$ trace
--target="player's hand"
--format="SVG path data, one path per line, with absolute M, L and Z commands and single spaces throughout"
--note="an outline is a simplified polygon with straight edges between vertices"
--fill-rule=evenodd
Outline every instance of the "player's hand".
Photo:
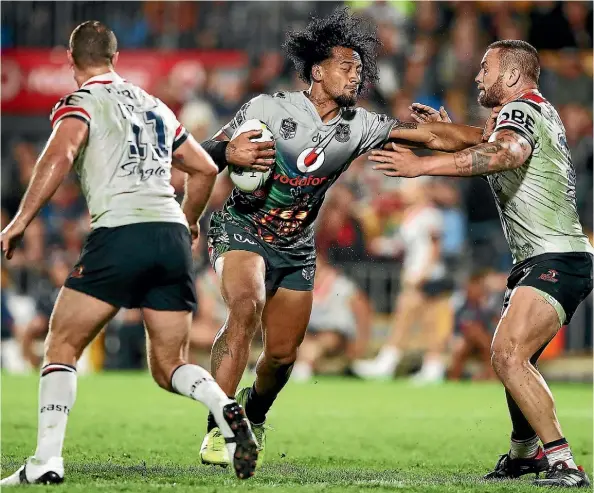
M 429 123 L 438 122 L 451 123 L 451 120 L 447 112 L 443 106 L 440 107 L 439 111 L 429 106 L 418 103 L 414 103 L 408 108 L 412 112 L 411 117 L 419 123 Z
M 493 108 L 489 117 L 485 124 L 483 131 L 483 136 L 482 138 L 484 142 L 488 141 L 496 126 L 497 120 L 498 115 L 502 108 L 502 106 L 498 106 Z
M 190 231 L 192 240 L 191 243 L 191 248 L 192 254 L 195 259 L 200 256 L 200 226 L 197 222 L 196 224 L 190 226 Z
M 12 221 L 0 234 L 0 240 L 2 252 L 9 261 L 12 257 L 15 249 L 18 243 L 23 236 L 25 231 L 25 227 L 19 222 Z
M 275 164 L 275 145 L 274 141 L 260 142 L 252 142 L 251 139 L 262 137 L 262 130 L 251 130 L 240 134 L 234 139 L 230 141 L 226 149 L 226 158 L 228 163 L 235 166 L 251 168 L 257 171 L 268 171 L 270 167 Z
M 372 169 L 380 171 L 385 175 L 392 177 L 403 177 L 412 178 L 420 176 L 420 168 L 419 164 L 420 158 L 413 153 L 410 149 L 392 143 L 386 146 L 392 150 L 373 150 L 369 158 L 373 162 L 377 163 Z

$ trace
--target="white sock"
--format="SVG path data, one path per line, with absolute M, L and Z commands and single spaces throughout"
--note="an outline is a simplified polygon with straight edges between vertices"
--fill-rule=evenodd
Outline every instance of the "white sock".
M 568 443 L 563 439 L 562 439 L 565 443 L 560 444 L 551 446 L 551 444 L 547 444 L 544 449 L 549 465 L 552 466 L 558 462 L 564 462 L 569 468 L 574 469 L 578 469 Z
M 226 421 L 224 420 L 222 411 L 223 407 L 233 401 L 222 390 L 208 371 L 197 365 L 186 364 L 177 368 L 172 375 L 172 388 L 177 393 L 198 401 L 204 404 L 210 411 L 213 415 L 224 437 L 233 437 L 234 435 Z
M 291 374 L 291 379 L 300 382 L 304 382 L 310 379 L 313 375 L 313 370 L 312 366 L 308 363 L 304 362 L 298 362 L 294 364 Z
M 37 448 L 35 453 L 34 460 L 44 463 L 53 457 L 61 457 L 69 412 L 75 403 L 77 384 L 77 375 L 74 367 L 67 365 L 55 363 L 50 363 L 42 368 L 39 389 L 39 407 Z
M 445 366 L 440 359 L 430 358 L 432 359 L 424 360 L 420 373 L 427 377 L 431 379 L 438 379 L 443 377 L 445 372 Z
M 402 355 L 401 350 L 395 347 L 391 346 L 383 346 L 377 356 L 376 361 L 378 365 L 384 368 L 392 368 L 395 370 L 399 363 Z
M 509 455 L 511 459 L 522 458 L 532 458 L 536 456 L 539 450 L 539 438 L 535 434 L 535 436 L 526 440 L 517 440 L 512 438 L 510 442 L 510 450 Z

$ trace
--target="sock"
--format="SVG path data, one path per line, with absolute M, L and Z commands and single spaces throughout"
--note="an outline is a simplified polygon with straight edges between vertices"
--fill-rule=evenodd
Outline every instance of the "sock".
M 376 362 L 381 366 L 392 366 L 396 367 L 401 358 L 401 352 L 398 348 L 391 346 L 383 346 L 380 351 L 376 357 Z
M 39 389 L 39 407 L 37 449 L 33 458 L 43 464 L 53 457 L 61 457 L 69 412 L 72 408 L 76 399 L 77 379 L 76 369 L 72 366 L 58 363 L 50 363 L 42 368 Z
M 208 412 L 207 423 L 207 433 L 211 431 L 213 429 L 218 427 L 218 425 L 212 412 Z M 228 396 L 229 400 L 235 400 L 235 396 Z
M 524 458 L 532 458 L 536 457 L 539 452 L 539 440 L 538 436 L 534 435 L 533 437 L 525 440 L 518 440 L 512 437 L 510 443 L 510 450 L 509 455 L 511 459 Z
M 207 433 L 211 432 L 210 431 L 218 426 L 215 419 L 213 414 L 211 412 L 208 413 L 207 422 Z
M 223 391 L 214 380 L 210 373 L 200 366 L 188 364 L 185 364 L 178 367 L 173 373 L 171 379 L 171 387 L 177 393 L 198 401 L 204 404 L 211 412 L 214 420 L 224 436 L 229 438 L 234 436 L 222 413 L 223 406 L 233 402 Z
M 445 373 L 445 366 L 442 361 L 438 358 L 433 358 L 429 359 L 424 359 L 422 367 L 420 373 L 428 378 L 433 379 L 439 379 L 443 377 Z
M 294 366 L 292 372 L 292 379 L 295 381 L 302 381 L 300 382 L 306 381 L 312 378 L 313 374 L 313 368 L 311 364 L 304 362 L 297 362 Z
M 549 465 L 552 466 L 558 462 L 564 462 L 568 468 L 577 469 L 577 466 L 574 460 L 571 450 L 567 441 L 564 437 L 558 440 L 544 444 L 544 451 L 547 457 Z
M 525 417 L 509 392 L 506 389 L 505 393 L 509 412 L 512 423 L 512 430 L 511 439 L 522 442 L 533 438 L 536 434 L 536 433 Z
M 274 394 L 274 397 L 270 398 L 265 397 L 258 394 L 255 389 L 255 383 L 254 383 L 247 397 L 245 408 L 246 415 L 252 424 L 259 424 L 264 423 L 268 411 L 272 405 L 277 395 L 278 394 Z

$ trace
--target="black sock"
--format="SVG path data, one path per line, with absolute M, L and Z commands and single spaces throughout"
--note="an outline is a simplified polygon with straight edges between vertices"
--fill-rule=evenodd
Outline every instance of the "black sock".
M 508 407 L 513 429 L 512 428 L 511 439 L 519 441 L 524 441 L 533 438 L 537 434 L 528 422 L 508 391 L 505 391 Z
M 562 438 L 554 441 L 543 444 L 545 451 L 551 448 L 569 444 L 568 443 L 567 441 L 563 436 Z
M 208 413 L 207 424 L 207 433 L 211 432 L 210 431 L 218 426 L 215 420 L 214 415 L 210 412 Z
M 261 396 L 256 392 L 254 383 L 247 397 L 245 408 L 246 415 L 250 421 L 255 424 L 260 424 L 264 422 L 268 411 L 272 405 L 277 395 L 276 393 L 272 398 L 268 398 Z
M 508 407 L 513 429 L 510 437 L 514 440 L 522 441 L 530 439 L 536 436 L 536 433 L 525 417 L 509 392 L 506 389 L 506 396 Z M 530 360 L 531 364 L 536 368 L 538 359 L 548 344 L 548 343 L 540 348 L 532 357 Z
M 207 433 L 208 433 L 213 429 L 218 427 L 218 424 L 217 424 L 213 414 L 210 412 L 208 413 L 207 422 Z M 235 397 L 233 396 L 227 396 L 234 401 Z

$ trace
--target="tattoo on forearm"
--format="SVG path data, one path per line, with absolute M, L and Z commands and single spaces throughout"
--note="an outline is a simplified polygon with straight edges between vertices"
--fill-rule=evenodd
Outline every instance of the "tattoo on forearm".
M 418 124 L 414 122 L 407 122 L 397 121 L 393 128 L 394 130 L 403 129 L 416 129 L 418 128 Z
M 225 327 L 220 331 L 215 340 L 211 352 L 211 373 L 215 379 L 219 369 L 219 368 L 224 358 L 227 356 L 233 357 L 232 350 L 228 347 L 227 338 L 227 331 Z
M 530 150 L 529 146 L 525 142 L 514 140 L 513 142 L 506 136 L 500 141 L 481 144 L 472 148 L 453 154 L 454 162 L 457 171 L 460 176 L 473 176 L 490 174 L 508 170 L 516 167 L 518 160 Z M 520 145 L 518 150 L 512 151 L 512 147 Z

